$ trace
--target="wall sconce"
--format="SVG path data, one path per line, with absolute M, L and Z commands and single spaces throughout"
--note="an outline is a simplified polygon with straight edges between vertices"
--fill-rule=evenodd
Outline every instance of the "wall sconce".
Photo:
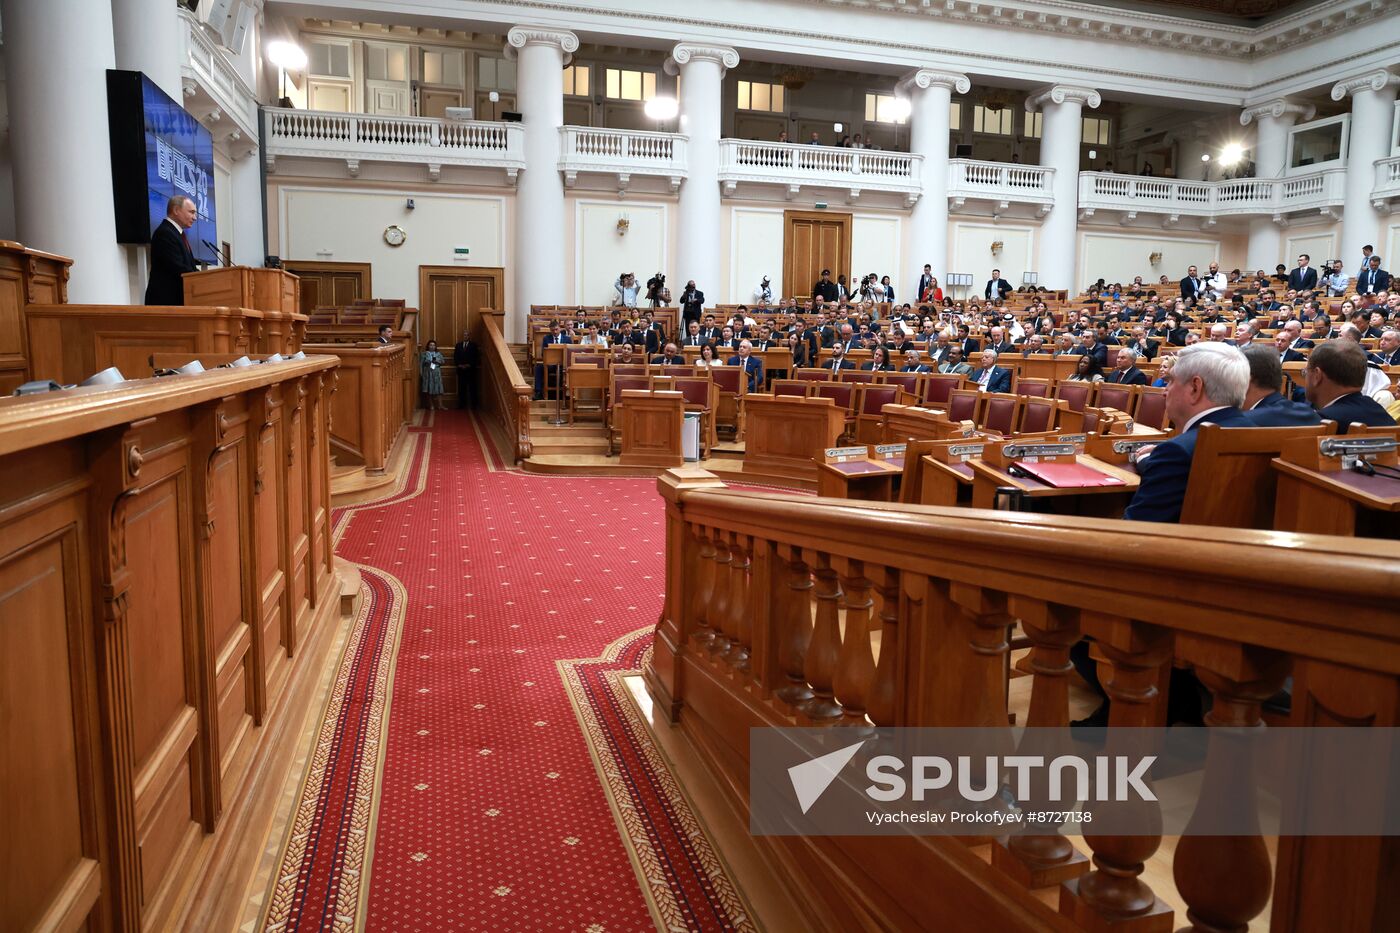
M 998 240 L 991 242 L 991 251 L 994 256 L 999 255 L 1003 248 L 1003 241 Z
M 630 226 L 630 220 L 629 215 L 624 214 L 619 217 L 616 223 L 616 231 L 619 236 L 625 236 Z
M 1149 256 L 1149 261 L 1151 265 L 1155 267 L 1159 265 L 1162 259 L 1162 252 L 1152 252 Z

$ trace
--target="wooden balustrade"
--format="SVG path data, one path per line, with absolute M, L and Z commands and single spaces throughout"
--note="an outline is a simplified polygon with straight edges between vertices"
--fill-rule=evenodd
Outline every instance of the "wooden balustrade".
M 394 343 L 389 345 L 349 346 L 334 344 L 307 344 L 304 352 L 336 356 L 340 359 L 339 384 L 333 400 L 333 417 L 331 423 L 332 450 L 338 464 L 364 466 L 367 472 L 376 473 L 385 469 L 405 423 L 403 398 L 406 350 L 404 344 Z
M 67 301 L 66 287 L 71 259 L 27 248 L 18 243 L 0 240 L 0 395 L 8 395 L 19 385 L 32 378 L 29 363 L 29 339 L 24 320 L 24 307 L 31 303 L 63 304 Z
M 1352 539 L 1187 527 L 874 503 L 850 504 L 730 490 L 702 469 L 673 469 L 658 482 L 668 513 L 666 598 L 645 680 L 650 692 L 708 764 L 742 814 L 747 808 L 749 728 L 765 726 L 975 726 L 1006 730 L 1008 746 L 1008 632 L 1018 623 L 1031 643 L 1029 726 L 1065 726 L 1069 719 L 1069 647 L 1085 634 L 1097 641 L 1104 687 L 1113 701 L 1110 729 L 1163 723 L 1166 676 L 1172 665 L 1192 667 L 1216 700 L 1207 727 L 1260 727 L 1260 705 L 1293 673 L 1293 725 L 1394 725 L 1400 705 L 1400 571 L 1391 557 L 1356 548 Z M 1158 931 L 1186 923 L 1196 930 L 1243 930 L 1273 900 L 1271 923 L 1278 929 L 1374 929 L 1394 914 L 1383 880 L 1400 864 L 1400 848 L 1390 840 L 1281 839 L 1275 865 L 1260 835 L 1182 837 L 1171 856 L 1171 888 L 1160 833 L 1127 837 L 1086 833 L 1079 848 L 1049 823 L 1004 838 L 891 836 L 880 838 L 760 836 L 755 842 L 813 929 L 841 925 L 871 929 L 964 928 L 969 915 L 984 929 Z M 1224 781 L 1231 771 L 1229 738 L 1216 731 L 1205 781 Z M 1279 566 L 1307 566 L 1307 580 L 1283 588 L 1276 580 Z M 1156 802 L 1144 802 L 1138 815 L 1161 826 Z M 1162 555 L 1192 554 L 1189 568 Z
M 6 840 L 0 867 L 9 880 L 0 907 L 2 929 L 230 929 L 240 921 L 243 890 L 227 883 L 267 833 L 341 609 L 340 582 L 333 563 L 327 431 L 337 362 L 331 357 L 0 400 L 0 746 L 4 752 L 0 821 Z
M 482 309 L 479 314 L 481 329 L 479 339 L 482 350 L 481 361 L 484 374 L 483 397 L 488 426 L 495 434 L 500 449 L 512 451 L 515 463 L 528 458 L 532 452 L 530 433 L 530 406 L 534 388 L 521 373 L 504 335 L 504 312 L 492 309 Z

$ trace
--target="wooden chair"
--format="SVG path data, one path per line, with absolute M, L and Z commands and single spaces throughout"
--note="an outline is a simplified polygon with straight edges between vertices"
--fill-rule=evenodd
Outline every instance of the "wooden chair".
M 887 372 L 876 374 L 875 383 L 880 384 L 898 385 L 901 390 L 917 399 L 921 399 L 923 395 L 923 383 L 927 374 L 915 373 L 892 373 Z
M 858 386 L 856 400 L 856 443 L 879 444 L 883 433 L 883 407 L 888 404 L 905 404 L 909 401 L 900 387 L 892 385 L 867 384 Z
M 1086 407 L 1091 404 L 1090 400 L 1095 386 L 1092 382 L 1083 381 L 1061 380 L 1056 383 L 1054 399 L 1067 402 L 1069 410 L 1073 412 L 1083 412 Z
M 1160 430 L 1166 429 L 1167 425 L 1165 387 L 1138 386 L 1138 399 L 1134 418 L 1137 423 Z
M 878 374 L 872 371 L 852 370 L 843 370 L 839 372 L 838 377 L 840 381 L 858 384 L 865 384 L 874 383 Z
M 924 402 L 933 407 L 946 408 L 949 403 L 950 393 L 956 389 L 960 389 L 964 382 L 964 377 L 958 374 L 944 373 L 934 373 L 926 375 Z
M 855 421 L 854 403 L 856 386 L 850 383 L 830 382 L 817 384 L 812 397 L 829 398 L 833 399 L 835 408 L 844 411 L 845 421 L 843 436 L 850 435 Z
M 771 385 L 772 394 L 776 396 L 787 396 L 806 397 L 810 395 L 815 384 L 811 381 L 794 379 L 779 379 L 773 381 Z
M 705 458 L 717 442 L 715 419 L 718 397 L 717 387 L 709 376 L 674 376 L 671 388 L 682 393 L 687 411 L 699 412 L 701 417 L 701 429 L 700 433 L 701 459 Z
M 926 468 L 923 458 L 941 442 L 933 440 L 911 440 L 906 442 L 903 471 L 901 475 L 898 501 L 907 504 L 919 504 L 923 502 L 922 493 L 922 483 Z
M 1018 433 L 1026 434 L 1048 432 L 1056 427 L 1058 410 L 1061 403 L 1053 399 L 1040 397 L 1028 397 L 1023 399 L 1022 421 L 1018 428 Z
M 566 381 L 568 400 L 568 424 L 573 426 L 576 413 L 581 414 L 585 412 L 596 414 L 601 418 L 606 418 L 606 399 L 611 375 L 606 368 L 595 364 L 581 363 L 571 360 Z
M 611 368 L 611 372 L 615 375 L 622 376 L 647 376 L 649 371 L 647 364 L 620 364 L 614 363 Z
M 676 376 L 696 376 L 696 366 L 672 365 L 668 364 L 662 365 L 660 370 L 663 375 Z
M 1101 408 L 1111 408 L 1132 415 L 1135 398 L 1134 387 L 1122 384 L 1105 382 L 1098 384 L 1094 404 Z
M 621 424 L 621 393 L 630 390 L 647 390 L 651 388 L 651 378 L 646 375 L 620 375 L 613 371 L 606 405 L 608 433 L 608 455 L 612 456 L 614 443 L 620 442 Z
M 1021 414 L 1022 399 L 1016 395 L 1008 393 L 986 393 L 983 405 L 982 420 L 978 422 L 979 426 L 989 431 L 993 431 L 1004 436 L 1012 434 L 1016 431 Z
M 747 390 L 747 377 L 741 366 L 716 366 L 709 369 L 710 377 L 717 387 L 718 395 L 715 420 L 717 428 L 721 426 L 732 428 L 737 439 L 743 435 L 743 418 L 742 399 Z
M 1051 396 L 1052 387 L 1051 380 L 1044 378 L 1018 378 L 1016 382 L 1015 393 L 1022 396 L 1029 397 L 1047 398 Z
M 832 371 L 819 368 L 799 368 L 794 370 L 793 378 L 799 380 L 817 382 L 832 381 Z
M 1273 529 L 1278 474 L 1272 467 L 1272 460 L 1281 455 L 1283 445 L 1289 440 L 1333 434 L 1336 426 L 1333 421 L 1313 426 L 1227 428 L 1205 422 L 1197 427 L 1195 451 L 1180 519 L 1180 523 L 1263 530 Z
M 985 395 L 978 390 L 958 389 L 951 389 L 946 406 L 947 418 L 952 422 L 971 421 L 975 424 L 981 424 Z

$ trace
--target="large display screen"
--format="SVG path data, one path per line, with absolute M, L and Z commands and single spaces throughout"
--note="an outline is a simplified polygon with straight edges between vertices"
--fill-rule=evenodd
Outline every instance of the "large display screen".
M 204 126 L 140 72 L 108 70 L 109 122 L 118 243 L 148 244 L 152 231 L 166 217 L 167 201 L 178 193 L 192 199 L 198 210 L 198 220 L 186 234 L 197 261 L 214 262 L 217 258 L 207 243 L 217 243 L 212 136 Z

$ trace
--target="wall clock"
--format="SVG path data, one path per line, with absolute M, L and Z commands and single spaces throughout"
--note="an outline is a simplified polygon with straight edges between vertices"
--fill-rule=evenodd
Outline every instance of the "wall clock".
M 395 224 L 391 224 L 384 230 L 383 237 L 386 243 L 392 247 L 399 247 L 406 241 L 406 233 L 402 228 Z

